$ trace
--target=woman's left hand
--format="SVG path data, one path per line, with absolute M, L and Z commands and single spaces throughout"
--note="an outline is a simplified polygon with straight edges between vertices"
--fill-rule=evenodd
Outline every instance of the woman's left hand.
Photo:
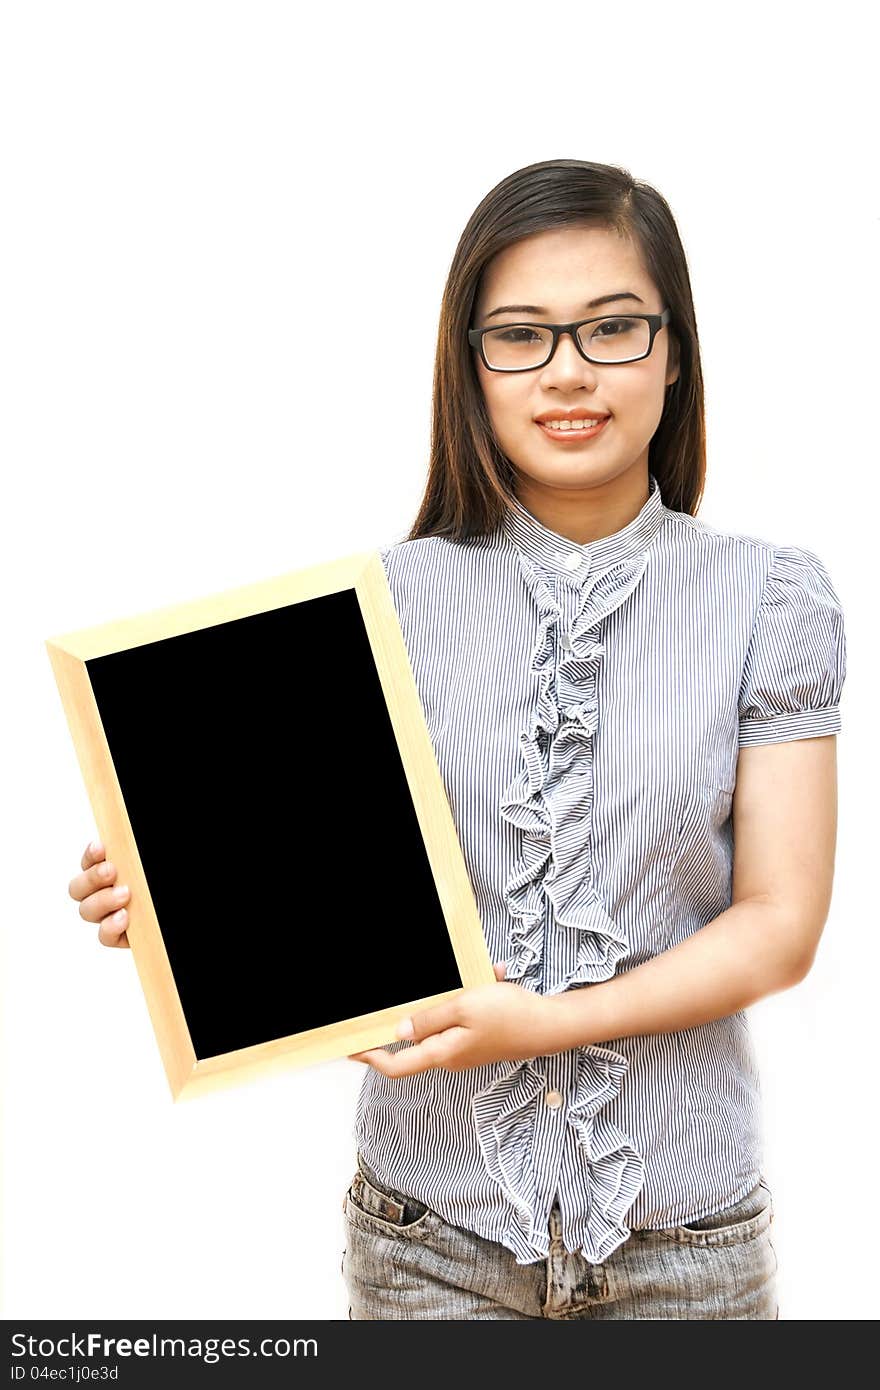
M 411 1039 L 414 1045 L 390 1054 L 380 1047 L 349 1055 L 352 1060 L 363 1061 L 388 1076 L 396 1077 L 417 1073 L 435 1067 L 458 1071 L 497 1061 L 529 1059 L 563 1049 L 563 1044 L 554 1038 L 552 1000 L 504 980 L 504 964 L 495 964 L 497 983 L 468 988 L 452 1000 L 416 1013 L 401 1023 L 412 1025 L 412 1031 L 403 1031 L 398 1024 L 398 1037 Z

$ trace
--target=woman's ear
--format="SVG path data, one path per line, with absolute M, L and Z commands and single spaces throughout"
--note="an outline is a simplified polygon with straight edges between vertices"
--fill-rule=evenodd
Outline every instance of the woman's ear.
M 670 334 L 666 379 L 665 383 L 668 388 L 679 379 L 680 363 L 680 351 L 678 338 L 675 334 Z

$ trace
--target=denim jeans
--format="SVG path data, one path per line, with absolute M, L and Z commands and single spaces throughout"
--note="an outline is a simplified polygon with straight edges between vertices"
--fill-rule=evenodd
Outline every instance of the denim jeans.
M 358 1153 L 357 1170 L 343 1202 L 347 1234 L 341 1269 L 349 1294 L 349 1319 L 587 1319 L 777 1319 L 776 1256 L 770 1237 L 773 1208 L 771 1191 L 762 1177 L 752 1191 L 730 1207 L 689 1224 L 636 1231 L 600 1265 L 564 1249 L 557 1201 L 550 1212 L 551 1251 L 547 1259 L 521 1266 L 506 1247 L 444 1221 L 437 1213 L 378 1179 Z

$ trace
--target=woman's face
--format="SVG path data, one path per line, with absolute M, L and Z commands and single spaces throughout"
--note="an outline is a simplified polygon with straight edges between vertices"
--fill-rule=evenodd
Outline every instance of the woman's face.
M 667 326 L 660 328 L 648 357 L 632 363 L 595 365 L 583 359 L 569 335 L 561 336 L 551 361 L 542 368 L 512 373 L 490 371 L 475 352 L 478 375 L 497 442 L 519 474 L 517 491 L 521 499 L 546 496 L 546 490 L 590 490 L 605 484 L 632 484 L 637 474 L 643 486 L 647 479 L 648 446 L 662 416 L 665 388 L 678 378 L 675 347 Z M 484 269 L 472 326 L 486 327 L 518 322 L 569 322 L 604 314 L 659 313 L 665 307 L 632 242 L 609 229 L 579 226 L 556 229 L 531 235 L 498 253 Z M 545 412 L 579 407 L 611 416 L 594 438 L 570 438 L 557 443 L 535 419 Z M 496 309 L 505 305 L 538 307 L 525 311 L 521 308 L 488 317 Z M 591 309 L 589 302 L 609 295 L 624 296 Z

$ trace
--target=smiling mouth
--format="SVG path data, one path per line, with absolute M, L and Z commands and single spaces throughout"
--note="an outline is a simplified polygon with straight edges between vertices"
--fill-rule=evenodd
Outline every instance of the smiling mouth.
M 552 424 L 548 422 L 535 421 L 539 428 L 548 436 L 559 442 L 571 443 L 575 440 L 585 439 L 594 437 L 600 433 L 611 417 L 606 416 L 598 420 L 585 420 L 576 422 L 562 421 Z

